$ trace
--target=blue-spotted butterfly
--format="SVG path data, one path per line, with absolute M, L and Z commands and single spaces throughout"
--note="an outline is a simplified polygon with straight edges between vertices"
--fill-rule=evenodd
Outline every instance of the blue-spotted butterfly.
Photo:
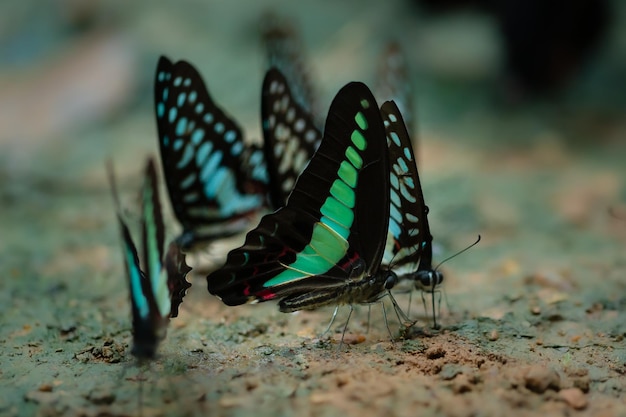
M 251 215 L 266 204 L 267 175 L 264 159 L 261 148 L 245 144 L 241 129 L 234 119 L 227 115 L 211 98 L 200 75 L 192 65 L 185 61 L 172 62 L 163 55 L 158 61 L 155 82 L 155 110 L 162 163 L 170 198 L 175 215 L 183 227 L 183 233 L 176 241 L 184 248 L 188 248 L 199 242 L 228 236 L 247 230 Z
M 178 316 L 178 309 L 187 290 L 192 285 L 186 280 L 186 276 L 191 269 L 185 262 L 185 256 L 175 242 L 169 245 L 167 253 L 163 254 L 164 242 L 164 229 L 159 196 L 157 176 L 154 161 L 150 159 L 146 167 L 144 181 L 141 192 L 141 218 L 142 254 L 144 269 L 140 267 L 139 257 L 128 227 L 123 220 L 112 168 L 109 164 L 109 178 L 117 211 L 117 215 L 123 243 L 123 257 L 127 273 L 132 308 L 133 326 L 133 341 L 132 354 L 141 360 L 154 358 L 159 342 L 165 337 L 166 328 L 170 318 Z
M 382 264 L 392 268 L 399 278 L 413 281 L 417 290 L 431 293 L 433 302 L 433 317 L 435 329 L 437 326 L 434 305 L 434 293 L 444 278 L 442 273 L 432 267 L 432 238 L 428 222 L 428 207 L 425 203 L 412 146 L 411 141 L 400 111 L 394 102 L 387 102 L 381 107 L 381 111 L 386 131 L 389 150 L 390 166 L 390 215 L 388 235 Z
M 388 229 L 389 211 L 389 170 L 385 132 L 379 109 L 370 91 L 364 84 L 355 82 L 347 85 L 339 91 L 331 105 L 326 122 L 323 138 L 318 150 L 298 179 L 285 206 L 262 218 L 259 225 L 247 234 L 244 245 L 229 252 L 225 265 L 207 276 L 208 291 L 230 306 L 278 299 L 280 311 L 287 312 L 324 306 L 374 302 L 396 283 L 397 278 L 393 272 L 380 269 Z
M 415 135 L 415 128 L 413 119 L 414 111 L 413 93 L 407 56 L 399 43 L 391 40 L 385 47 L 379 61 L 379 66 L 377 75 L 376 92 L 377 97 L 387 100 L 393 100 L 399 109 L 404 119 L 405 125 L 410 134 Z
M 310 66 L 306 63 L 303 45 L 298 32 L 293 23 L 286 19 L 270 13 L 265 13 L 262 18 L 261 25 L 261 36 L 265 52 L 267 69 L 275 68 L 282 72 L 290 87 L 292 98 L 300 107 L 302 111 L 308 115 L 316 126 L 322 125 L 318 119 L 320 112 L 309 71 Z
M 315 126 L 309 114 L 296 102 L 286 78 L 277 68 L 271 68 L 266 74 L 262 89 L 262 103 L 261 108 L 264 143 L 264 153 L 269 179 L 269 196 L 272 207 L 276 208 L 283 207 L 298 177 L 317 149 L 323 135 Z

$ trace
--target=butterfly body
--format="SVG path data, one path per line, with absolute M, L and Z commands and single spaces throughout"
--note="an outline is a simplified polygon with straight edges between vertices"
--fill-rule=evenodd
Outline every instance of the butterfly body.
M 340 90 L 330 107 L 323 138 L 319 148 L 300 176 L 284 207 L 262 218 L 259 226 L 248 233 L 244 245 L 230 252 L 224 266 L 207 277 L 208 290 L 228 305 L 278 300 L 282 312 L 374 298 L 365 288 L 372 282 L 387 282 L 378 276 L 387 230 L 389 203 L 388 164 L 384 128 L 376 102 L 368 88 L 362 83 L 351 83 Z
M 398 279 L 396 275 L 393 271 L 383 271 L 378 272 L 372 276 L 363 276 L 347 281 L 340 286 L 308 291 L 298 294 L 291 295 L 281 300 L 278 304 L 280 311 L 286 313 L 301 310 L 309 310 L 331 305 L 336 306 L 343 305 L 366 304 L 374 303 L 386 295 L 386 291 L 392 288 L 397 283 Z

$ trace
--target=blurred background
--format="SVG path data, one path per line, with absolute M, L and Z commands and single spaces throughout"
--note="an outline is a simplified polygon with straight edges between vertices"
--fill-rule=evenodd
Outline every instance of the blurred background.
M 160 54 L 193 62 L 204 76 L 214 98 L 245 126 L 251 138 L 259 138 L 259 98 L 264 65 L 259 33 L 263 14 L 270 10 L 293 20 L 300 30 L 323 105 L 327 106 L 335 91 L 350 79 L 374 83 L 379 53 L 387 40 L 398 39 L 409 57 L 420 133 L 454 137 L 466 146 L 482 141 L 496 147 L 526 146 L 535 142 L 591 145 L 618 139 L 626 105 L 626 4 L 608 0 L 553 1 L 489 0 L 420 0 L 316 2 L 260 1 L 252 3 L 237 1 L 117 1 L 46 0 L 0 2 L 0 175 L 10 181 L 25 175 L 81 182 L 94 177 L 93 168 L 100 172 L 102 159 L 111 153 L 127 163 L 141 159 L 140 153 L 156 150 L 156 137 L 152 111 L 152 86 L 155 64 Z
M 53 225 L 78 229 L 67 238 L 75 244 L 92 244 L 105 229 L 114 243 L 111 207 L 89 199 L 95 196 L 109 198 L 103 161 L 113 157 L 123 190 L 136 190 L 146 154 L 158 155 L 152 88 L 158 55 L 191 61 L 202 74 L 213 98 L 243 126 L 248 140 L 260 140 L 260 90 L 266 64 L 260 34 L 269 11 L 291 22 L 299 31 L 323 115 L 336 91 L 348 81 L 359 80 L 375 86 L 382 51 L 390 40 L 398 41 L 408 57 L 421 175 L 436 242 L 443 244 L 444 254 L 468 245 L 482 232 L 484 255 L 491 260 L 514 250 L 511 236 L 527 235 L 533 243 L 541 233 L 561 236 L 561 241 L 544 240 L 552 248 L 564 249 L 582 227 L 604 232 L 614 229 L 606 210 L 621 211 L 626 197 L 624 158 L 626 122 L 626 3 L 616 0 L 537 1 L 507 0 L 396 0 L 388 2 L 365 0 L 298 2 L 271 0 L 254 2 L 205 0 L 161 1 L 0 1 L 0 199 L 9 210 L 4 233 L 30 253 L 33 242 L 19 239 L 29 227 L 34 237 Z M 478 269 L 485 257 L 465 256 Z M 563 226 L 574 235 L 563 238 Z M 59 245 L 52 233 L 49 245 Z M 58 213 L 48 218 L 41 213 Z

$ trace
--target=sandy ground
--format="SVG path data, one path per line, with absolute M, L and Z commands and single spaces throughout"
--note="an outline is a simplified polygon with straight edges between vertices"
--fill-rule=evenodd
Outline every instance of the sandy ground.
M 5 416 L 220 416 L 373 416 L 626 415 L 625 289 L 626 285 L 626 123 L 623 98 L 614 101 L 619 85 L 609 43 L 600 68 L 588 70 L 574 91 L 554 103 L 541 101 L 504 108 L 495 97 L 494 47 L 473 47 L 483 59 L 459 69 L 457 63 L 434 58 L 442 29 L 432 23 L 420 25 L 401 3 L 388 6 L 356 1 L 300 5 L 276 1 L 275 6 L 300 19 L 324 103 L 349 79 L 373 80 L 375 58 L 387 35 L 418 39 L 416 48 L 409 48 L 417 86 L 420 168 L 439 260 L 459 250 L 482 234 L 481 244 L 444 265 L 446 298 L 441 307 L 442 330 L 432 330 L 418 294 L 414 294 L 410 313 L 419 321 L 399 338 L 398 325 L 387 305 L 395 342 L 390 341 L 379 304 L 372 306 L 370 324 L 366 305 L 355 308 L 341 350 L 339 344 L 348 309 L 344 308 L 330 332 L 320 337 L 333 309 L 285 315 L 272 304 L 228 308 L 207 293 L 204 274 L 192 275 L 193 285 L 154 362 L 139 368 L 130 354 L 130 314 L 117 228 L 103 165 L 108 156 L 115 161 L 131 223 L 145 155 L 157 153 L 150 88 L 157 55 L 191 59 L 207 77 L 213 96 L 241 120 L 252 138 L 259 138 L 258 101 L 263 59 L 255 36 L 259 15 L 268 6 L 186 1 L 168 6 L 157 3 L 94 3 L 101 20 L 97 35 L 71 37 L 48 28 L 62 46 L 44 45 L 47 63 L 61 74 L 84 73 L 81 56 L 105 44 L 110 67 L 95 66 L 90 81 L 103 98 L 78 120 L 55 124 L 22 112 L 12 117 L 12 126 L 40 125 L 17 134 L 4 124 L 1 140 L 0 293 L 0 415 Z M 62 97 L 63 77 L 51 79 L 42 66 L 28 72 L 2 71 L 0 85 L 13 85 L 12 95 L 31 104 L 44 88 L 45 97 Z M 189 262 L 194 266 L 217 263 L 242 237 L 219 243 Z M 133 86 L 127 97 L 108 98 L 110 83 Z M 485 23 L 478 18 L 458 20 L 459 31 Z M 446 39 L 461 39 L 448 22 L 442 22 Z M 175 236 L 176 226 L 167 207 L 169 236 Z M 397 294 L 400 305 L 408 306 L 408 295 Z M 471 45 L 457 45 L 461 59 Z M 81 9 L 67 1 L 66 9 L 78 14 Z

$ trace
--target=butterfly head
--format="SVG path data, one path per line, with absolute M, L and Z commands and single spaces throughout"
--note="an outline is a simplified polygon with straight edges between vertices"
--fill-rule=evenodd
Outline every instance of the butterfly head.
M 391 270 L 387 270 L 386 272 L 385 270 L 386 276 L 384 286 L 385 289 L 388 290 L 392 289 L 398 282 L 399 280 L 397 274 Z
M 418 270 L 415 275 L 415 288 L 422 291 L 431 292 L 435 291 L 436 288 L 442 284 L 444 277 L 443 273 L 435 268 L 430 270 Z

